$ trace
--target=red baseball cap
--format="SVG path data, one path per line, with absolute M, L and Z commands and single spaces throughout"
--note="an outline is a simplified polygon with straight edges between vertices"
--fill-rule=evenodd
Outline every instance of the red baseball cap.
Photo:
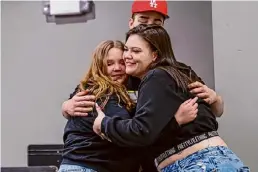
M 168 13 L 167 7 L 167 3 L 166 0 L 134 0 L 134 1 L 132 5 L 132 14 L 139 12 L 153 11 L 163 14 L 165 18 L 169 18 Z

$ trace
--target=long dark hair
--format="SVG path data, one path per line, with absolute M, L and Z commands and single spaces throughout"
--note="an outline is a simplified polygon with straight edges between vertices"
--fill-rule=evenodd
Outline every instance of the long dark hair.
M 161 68 L 169 73 L 175 80 L 178 86 L 182 88 L 184 92 L 188 90 L 188 84 L 192 82 L 197 81 L 203 82 L 191 68 L 185 64 L 176 60 L 172 47 L 171 41 L 169 35 L 165 29 L 161 26 L 155 25 L 140 24 L 127 32 L 126 37 L 126 42 L 130 36 L 136 34 L 143 38 L 144 40 L 148 42 L 150 47 L 152 51 L 157 53 L 157 60 L 150 65 L 148 69 L 153 69 L 158 67 Z

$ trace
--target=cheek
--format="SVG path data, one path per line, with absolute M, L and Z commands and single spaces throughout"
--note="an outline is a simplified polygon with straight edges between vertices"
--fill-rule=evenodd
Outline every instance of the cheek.
M 142 23 L 139 23 L 139 22 L 135 20 L 130 28 L 131 29 L 139 25 L 140 24 Z
M 126 68 L 126 66 L 124 65 L 121 66 L 121 71 L 125 72 Z
M 153 62 L 153 58 L 149 56 L 143 56 L 142 58 L 141 56 L 140 62 L 142 66 L 142 67 L 146 67 L 146 68 Z
M 107 66 L 107 74 L 110 75 L 112 74 L 113 68 L 112 66 Z

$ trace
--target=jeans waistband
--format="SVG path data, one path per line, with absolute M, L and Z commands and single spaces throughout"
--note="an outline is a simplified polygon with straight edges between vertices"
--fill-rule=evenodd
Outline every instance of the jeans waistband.
M 173 155 L 178 153 L 183 150 L 194 145 L 195 144 L 212 137 L 218 136 L 218 132 L 216 131 L 210 131 L 212 132 L 207 132 L 200 135 L 194 137 L 179 144 L 166 151 L 158 156 L 155 160 L 155 162 L 156 166 L 157 166 L 167 158 Z

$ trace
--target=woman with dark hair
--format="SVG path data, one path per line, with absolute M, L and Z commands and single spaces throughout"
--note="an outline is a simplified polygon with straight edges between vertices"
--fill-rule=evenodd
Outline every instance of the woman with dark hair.
M 130 30 L 126 36 L 126 42 L 124 56 L 126 67 L 126 73 L 141 79 L 135 116 L 131 119 L 124 119 L 117 117 L 107 117 L 97 106 L 98 116 L 94 122 L 93 130 L 100 135 L 104 135 L 112 142 L 122 147 L 138 147 L 149 146 L 149 152 L 156 157 L 155 162 L 158 169 L 163 172 L 182 171 L 249 171 L 248 167 L 245 167 L 241 160 L 228 148 L 226 144 L 217 132 L 218 126 L 215 115 L 213 115 L 211 108 L 207 102 L 202 99 L 198 99 L 198 113 L 197 117 L 194 121 L 184 125 L 171 127 L 173 116 L 182 102 L 195 96 L 188 89 L 189 84 L 196 81 L 200 81 L 200 78 L 189 68 L 185 64 L 177 62 L 174 55 L 169 35 L 164 28 L 156 25 L 140 25 Z

